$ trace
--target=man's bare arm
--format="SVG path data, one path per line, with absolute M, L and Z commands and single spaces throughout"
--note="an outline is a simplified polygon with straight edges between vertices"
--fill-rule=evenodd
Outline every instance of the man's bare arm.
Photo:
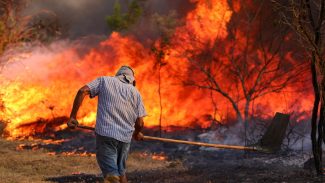
M 77 125 L 76 122 L 76 117 L 79 109 L 82 103 L 85 96 L 90 94 L 90 88 L 86 85 L 79 89 L 79 90 L 76 96 L 75 97 L 72 110 L 70 116 L 70 118 L 68 122 L 68 126 L 73 128 L 74 127 Z
M 144 124 L 143 117 L 138 117 L 135 123 L 135 130 L 133 134 L 133 138 L 136 140 L 143 140 L 143 134 L 141 132 L 143 128 Z

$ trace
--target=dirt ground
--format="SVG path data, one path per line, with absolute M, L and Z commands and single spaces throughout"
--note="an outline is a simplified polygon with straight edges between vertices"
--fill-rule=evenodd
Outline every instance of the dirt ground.
M 132 144 L 131 151 L 128 161 L 128 169 L 127 173 L 130 183 L 202 183 L 237 182 L 323 182 L 321 178 L 316 178 L 313 173 L 308 167 L 303 168 L 305 160 L 311 157 L 309 154 L 289 153 L 283 153 L 270 155 L 223 150 L 216 151 L 194 147 L 182 146 L 173 146 L 169 144 L 142 142 L 137 142 Z M 35 146 L 38 142 L 32 140 L 26 141 L 13 141 L 0 139 L 0 183 L 55 182 L 59 183 L 78 182 L 82 182 L 93 183 L 101 181 L 100 171 L 97 166 L 95 156 L 68 155 L 57 153 L 55 156 L 50 148 Z M 164 160 L 154 159 L 152 149 L 156 151 L 166 150 L 163 155 L 168 159 Z M 19 149 L 20 144 L 28 144 L 32 148 Z
M 30 141 L 12 141 L 0 139 L 0 183 L 23 183 L 36 182 L 34 183 L 43 182 L 100 182 L 100 171 L 98 167 L 94 156 L 64 155 L 54 155 L 45 149 L 30 149 L 20 150 L 16 148 L 21 144 L 29 144 L 31 145 L 36 142 Z M 168 170 L 182 170 L 181 165 L 174 166 L 169 161 L 154 160 L 148 155 L 144 155 L 140 153 L 134 152 L 129 156 L 128 163 L 130 178 L 131 182 L 142 182 L 139 180 L 144 179 L 142 175 L 146 176 L 145 172 L 158 172 L 165 169 Z

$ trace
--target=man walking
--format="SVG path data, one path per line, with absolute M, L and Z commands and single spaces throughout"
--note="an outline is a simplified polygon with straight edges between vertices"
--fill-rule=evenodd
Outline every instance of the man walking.
M 117 72 L 114 77 L 100 77 L 80 88 L 75 98 L 69 121 L 67 123 L 70 128 L 75 128 L 78 124 L 76 118 L 79 107 L 80 107 L 85 96 L 88 95 L 92 98 L 98 96 L 98 104 L 95 130 L 96 134 L 96 156 L 98 164 L 104 177 L 104 182 L 111 183 L 126 183 L 127 181 L 125 173 L 126 171 L 126 162 L 132 137 L 136 140 L 142 140 L 143 138 L 141 131 L 144 124 L 143 119 L 146 113 L 140 93 L 135 87 L 134 71 L 129 66 L 122 66 Z

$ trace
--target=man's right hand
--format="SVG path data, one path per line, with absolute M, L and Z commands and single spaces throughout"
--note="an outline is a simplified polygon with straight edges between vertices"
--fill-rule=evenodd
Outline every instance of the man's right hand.
M 79 124 L 77 120 L 74 118 L 70 118 L 68 122 L 67 123 L 68 127 L 72 129 L 75 129 L 78 125 Z
M 133 136 L 134 139 L 138 141 L 140 141 L 144 140 L 144 135 L 140 132 L 136 133 L 134 133 Z

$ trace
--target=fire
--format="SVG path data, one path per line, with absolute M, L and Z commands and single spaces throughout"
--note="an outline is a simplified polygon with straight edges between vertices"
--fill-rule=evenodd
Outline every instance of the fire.
M 68 141 L 71 139 L 61 139 L 57 140 L 51 139 L 45 139 L 29 138 L 27 142 L 17 145 L 16 150 L 17 151 L 30 150 L 34 151 L 47 149 L 46 148 L 46 146 L 49 145 L 57 145 L 62 146 L 63 143 Z M 52 156 L 56 155 L 65 156 L 82 156 L 93 157 L 97 155 L 95 153 L 87 152 L 84 147 L 83 145 L 82 147 L 80 147 L 71 151 L 63 152 L 52 151 L 45 153 Z
M 149 127 L 158 125 L 160 110 L 157 81 L 157 73 L 154 68 L 156 60 L 150 50 L 131 36 L 123 36 L 115 32 L 97 46 L 82 54 L 80 50 L 86 46 L 64 41 L 54 43 L 47 48 L 43 47 L 36 47 L 31 49 L 26 53 L 11 53 L 11 59 L 1 73 L 0 79 L 1 86 L 0 91 L 0 104 L 3 103 L 4 108 L 0 112 L 0 120 L 7 122 L 6 130 L 11 137 L 26 136 L 46 130 L 47 125 L 69 115 L 74 97 L 78 89 L 88 82 L 100 76 L 112 76 L 121 65 L 129 65 L 134 68 L 137 82 L 137 87 L 142 95 L 148 115 L 144 124 Z M 184 25 L 177 28 L 172 38 L 176 41 L 183 42 L 182 47 L 176 44 L 170 48 L 166 66 L 161 71 L 162 84 L 163 126 L 190 126 L 194 122 L 204 128 L 211 124 L 211 119 L 205 119 L 208 115 L 212 116 L 214 112 L 209 92 L 192 87 L 183 87 L 179 79 L 170 74 L 175 71 L 182 73 L 188 72 L 189 63 L 186 59 L 175 56 L 184 51 L 183 47 L 197 46 L 190 44 L 191 35 L 195 35 L 198 40 L 212 42 L 217 39 L 223 39 L 228 36 L 227 25 L 231 19 L 233 13 L 226 0 L 193 0 L 197 7 L 187 14 Z M 271 115 L 276 111 L 282 111 L 289 108 L 287 103 L 291 104 L 295 102 L 295 92 L 285 96 L 273 95 L 267 96 L 272 98 L 272 103 L 265 97 L 256 102 L 258 106 L 268 109 L 265 113 Z M 78 114 L 80 124 L 94 126 L 96 117 L 96 100 L 90 100 L 86 99 L 83 104 Z M 219 96 L 213 96 L 218 103 L 218 110 L 215 117 L 221 122 L 229 112 L 232 106 Z M 311 105 L 311 96 L 307 96 L 299 106 L 305 106 L 299 110 L 307 110 Z M 62 121 L 52 125 L 51 129 L 58 130 L 66 128 Z M 234 10 L 239 12 L 240 6 L 237 2 Z M 155 155 L 159 160 L 164 156 Z
M 16 148 L 17 151 L 21 151 L 26 149 L 35 150 L 39 149 L 38 146 L 40 144 L 34 143 L 29 145 L 23 144 L 19 144 Z
M 200 40 L 204 40 L 212 42 L 218 37 L 224 38 L 228 35 L 227 28 L 227 24 L 230 20 L 232 13 L 233 12 L 229 9 L 227 1 L 221 1 L 217 0 L 209 1 L 204 1 L 194 0 L 197 4 L 197 8 L 193 11 L 189 13 L 186 18 L 186 23 L 185 28 L 195 34 Z
M 139 157 L 146 158 L 151 157 L 152 160 L 164 161 L 167 160 L 167 156 L 163 153 L 151 153 L 153 154 L 145 152 L 138 155 L 141 156 Z
M 153 154 L 152 157 L 153 160 L 158 160 L 163 161 L 167 159 L 166 155 L 162 154 Z
M 94 153 L 89 153 L 85 152 L 81 153 L 73 152 L 64 152 L 60 153 L 50 152 L 47 154 L 52 155 L 56 155 L 71 156 L 85 156 L 90 157 L 94 157 L 97 155 Z

